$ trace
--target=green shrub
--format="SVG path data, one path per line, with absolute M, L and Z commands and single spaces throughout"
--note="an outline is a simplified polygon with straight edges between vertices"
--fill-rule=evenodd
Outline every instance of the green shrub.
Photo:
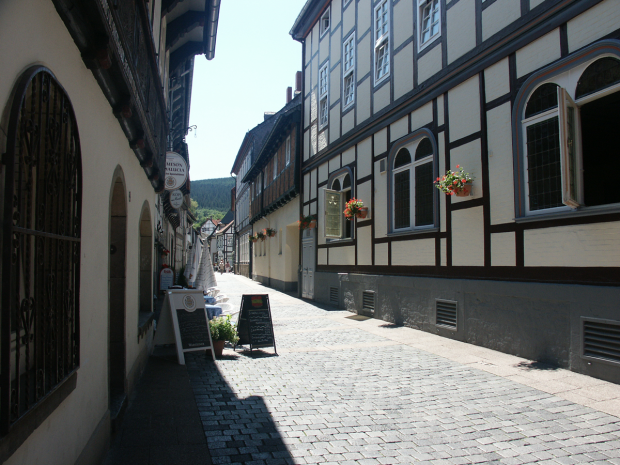
M 213 341 L 222 341 L 220 340 L 228 341 L 233 344 L 237 343 L 239 339 L 236 329 L 231 322 L 231 315 L 225 315 L 227 316 L 217 317 L 210 321 L 209 323 L 211 335 Z

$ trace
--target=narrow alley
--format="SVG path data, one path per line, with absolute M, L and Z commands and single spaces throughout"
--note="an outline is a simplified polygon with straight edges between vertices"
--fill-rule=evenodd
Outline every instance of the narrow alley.
M 242 294 L 269 293 L 278 355 L 269 348 L 252 352 L 226 347 L 223 358 L 214 363 L 200 352 L 187 357 L 187 371 L 211 458 L 204 455 L 184 456 L 183 463 L 274 465 L 279 464 L 467 464 L 471 463 L 540 464 L 620 463 L 620 387 L 614 384 L 408 328 L 394 326 L 381 320 L 365 319 L 346 311 L 321 307 L 273 290 L 236 274 L 217 275 L 219 287 L 238 309 Z M 133 454 L 131 460 L 124 460 L 133 449 L 127 446 L 120 455 L 118 436 L 107 463 L 177 463 L 159 454 Z M 187 376 L 176 368 L 172 356 L 167 359 L 176 376 Z M 132 410 L 141 397 L 136 397 L 130 405 L 126 417 L 131 420 Z M 148 386 L 141 385 L 138 396 L 148 395 Z

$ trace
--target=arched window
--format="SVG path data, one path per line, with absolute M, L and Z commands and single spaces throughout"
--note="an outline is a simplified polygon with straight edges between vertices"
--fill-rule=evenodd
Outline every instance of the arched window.
M 431 133 L 427 129 L 415 133 L 403 142 L 396 145 L 392 152 L 390 172 L 391 192 L 391 231 L 396 232 L 433 227 L 435 223 L 435 202 L 436 194 L 433 184 L 435 173 L 435 167 L 434 163 L 435 151 Z M 410 153 L 414 153 L 413 161 Z
M 81 235 L 82 175 L 79 134 L 74 113 L 69 97 L 50 71 L 43 67 L 32 67 L 22 75 L 15 89 L 8 123 L 4 193 L 4 251 L 8 251 L 2 262 L 2 295 L 1 360 L 2 386 L 7 386 L 0 393 L 0 415 L 3 433 L 59 386 L 69 379 L 79 365 L 80 239 Z
M 523 141 L 516 144 L 517 165 L 523 171 L 522 182 L 517 184 L 520 191 L 517 215 L 521 216 L 596 206 L 614 204 L 620 205 L 620 191 L 611 183 L 601 182 L 601 176 L 618 162 L 620 154 L 615 135 L 620 131 L 620 62 L 619 56 L 609 56 L 612 52 L 617 54 L 616 47 L 605 49 L 606 40 L 585 49 L 578 54 L 533 74 L 524 85 L 516 100 L 515 114 L 518 118 L 515 141 Z
M 350 169 L 345 168 L 333 174 L 328 181 L 327 189 L 325 191 L 325 205 L 326 214 L 324 224 L 324 230 L 326 238 L 348 239 L 352 238 L 352 221 L 345 220 L 344 214 L 345 204 L 353 197 L 352 184 L 352 173 Z

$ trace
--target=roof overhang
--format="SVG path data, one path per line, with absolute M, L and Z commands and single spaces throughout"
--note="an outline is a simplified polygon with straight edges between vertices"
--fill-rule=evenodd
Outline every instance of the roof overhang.
M 291 29 L 290 34 L 294 40 L 301 41 L 307 36 L 314 25 L 319 19 L 321 15 L 330 4 L 331 0 L 308 0 L 302 9 Z

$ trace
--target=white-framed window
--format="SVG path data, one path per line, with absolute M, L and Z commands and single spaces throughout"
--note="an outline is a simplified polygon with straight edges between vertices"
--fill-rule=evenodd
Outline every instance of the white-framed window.
M 355 220 L 347 220 L 344 215 L 345 204 L 353 197 L 352 186 L 352 174 L 347 168 L 328 181 L 328 186 L 324 191 L 324 204 L 325 208 L 323 225 L 325 238 L 340 239 L 350 239 L 352 236 L 352 222 Z
M 374 77 L 375 85 L 387 78 L 390 73 L 390 42 L 389 38 L 390 34 L 389 27 L 389 2 L 385 0 L 375 7 L 374 14 Z
M 285 143 L 285 166 L 289 166 L 291 159 L 291 140 L 290 136 L 288 136 Z
M 355 100 L 355 32 L 353 32 L 345 41 L 343 45 L 343 108 L 347 108 L 354 104 Z
M 441 23 L 440 0 L 418 0 L 418 30 L 420 31 L 419 40 L 419 50 L 430 44 L 435 39 L 441 35 Z
M 331 6 L 329 6 L 326 11 L 325 11 L 321 17 L 320 22 L 320 37 L 323 37 L 330 29 L 330 23 L 331 19 L 330 16 Z
M 435 212 L 436 190 L 434 184 L 435 168 L 434 164 L 435 156 L 434 146 L 428 134 L 424 132 L 414 137 L 407 144 L 395 148 L 394 153 L 390 156 L 391 208 L 391 232 L 397 232 L 435 227 Z
M 615 165 L 617 158 L 617 135 L 620 130 L 620 62 L 619 56 L 598 56 L 571 68 L 567 65 L 563 67 L 563 71 L 537 82 L 518 112 L 521 121 L 517 122 L 521 136 L 523 159 L 519 161 L 523 171 L 523 187 L 521 195 L 525 208 L 520 214 L 533 215 L 584 209 L 613 205 L 620 207 L 620 190 L 611 182 L 606 182 L 604 178 L 606 172 Z
M 326 126 L 328 122 L 329 112 L 329 100 L 328 96 L 329 92 L 329 62 L 326 62 L 321 68 L 319 72 L 319 129 L 320 129 Z
M 278 152 L 276 152 L 273 158 L 273 180 L 275 180 L 278 174 Z

